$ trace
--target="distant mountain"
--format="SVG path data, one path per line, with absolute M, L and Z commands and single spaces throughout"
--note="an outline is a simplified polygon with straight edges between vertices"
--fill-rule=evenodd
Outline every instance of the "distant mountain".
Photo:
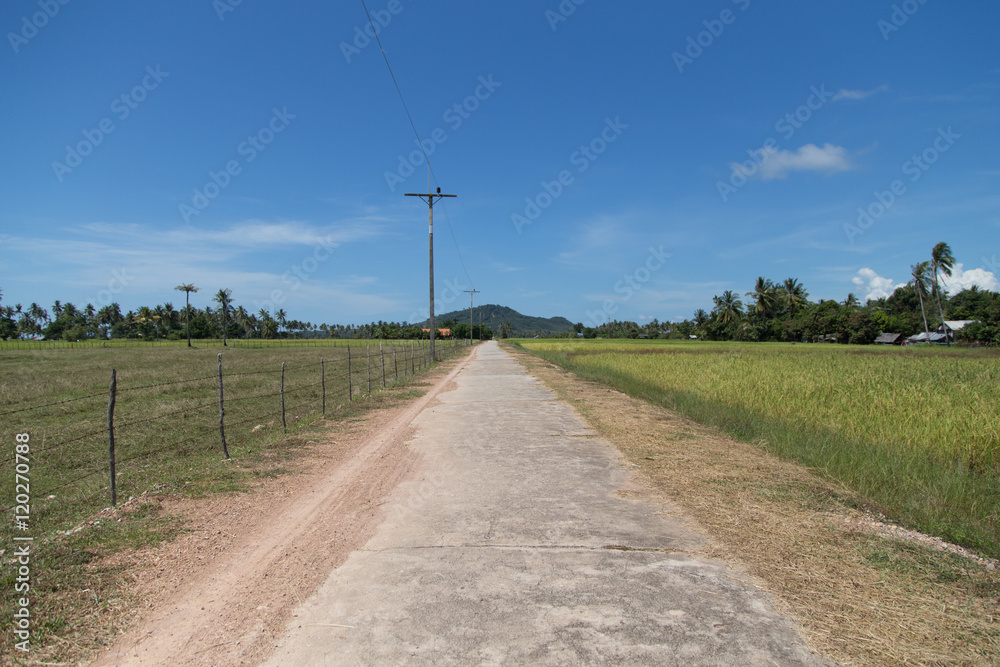
M 501 323 L 505 322 L 510 325 L 515 336 L 532 336 L 541 334 L 564 333 L 572 330 L 574 324 L 564 317 L 541 318 L 523 315 L 515 310 L 502 306 L 490 304 L 474 307 L 474 323 L 478 324 L 482 315 L 482 323 L 496 333 Z M 435 322 L 437 327 L 441 327 L 442 322 L 453 319 L 460 323 L 469 323 L 469 310 L 466 308 L 442 314 L 435 314 Z M 430 321 L 425 320 L 420 326 L 426 327 Z

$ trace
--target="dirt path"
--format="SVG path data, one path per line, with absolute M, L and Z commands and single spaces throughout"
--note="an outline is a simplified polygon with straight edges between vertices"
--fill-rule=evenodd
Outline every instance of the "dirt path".
M 397 409 L 380 412 L 365 420 L 363 433 L 336 434 L 316 448 L 326 452 L 326 463 L 320 471 L 276 478 L 258 492 L 242 496 L 218 496 L 202 501 L 189 535 L 161 548 L 151 568 L 141 575 L 140 590 L 146 589 L 152 601 L 146 615 L 109 650 L 103 652 L 92 665 L 231 665 L 259 663 L 273 647 L 275 638 L 296 605 L 308 597 L 351 552 L 365 544 L 383 518 L 383 501 L 387 494 L 418 467 L 418 457 L 404 445 L 411 432 L 411 422 L 444 391 L 467 362 L 468 357 L 435 381 L 425 395 Z

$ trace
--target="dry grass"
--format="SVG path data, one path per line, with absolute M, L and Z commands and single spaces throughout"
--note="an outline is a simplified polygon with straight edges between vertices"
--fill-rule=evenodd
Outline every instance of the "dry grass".
M 849 522 L 864 523 L 864 500 L 792 463 L 781 460 L 755 445 L 741 442 L 670 412 L 568 373 L 536 357 L 510 349 L 531 372 L 571 404 L 638 469 L 639 479 L 651 499 L 680 509 L 707 533 L 711 542 L 702 555 L 727 561 L 750 575 L 775 595 L 783 611 L 796 619 L 813 648 L 845 664 L 868 665 L 930 663 L 979 665 L 1000 663 L 1000 573 L 957 555 L 935 551 L 920 543 L 905 542 L 849 527 Z

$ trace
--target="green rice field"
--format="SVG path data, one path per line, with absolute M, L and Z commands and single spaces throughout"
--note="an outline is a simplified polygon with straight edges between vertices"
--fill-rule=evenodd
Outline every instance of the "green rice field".
M 735 437 L 757 443 L 780 456 L 794 460 L 850 488 L 887 515 L 906 524 L 993 556 L 1000 556 L 1000 355 L 990 350 L 881 348 L 831 345 L 714 343 L 689 341 L 601 340 L 520 340 L 516 345 L 588 378 L 598 380 L 634 396 L 680 412 L 700 422 L 720 427 Z

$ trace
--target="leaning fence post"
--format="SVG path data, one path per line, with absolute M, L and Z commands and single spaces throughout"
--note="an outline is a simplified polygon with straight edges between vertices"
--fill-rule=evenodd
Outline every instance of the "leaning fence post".
M 392 350 L 393 356 L 394 380 L 394 382 L 398 381 L 398 367 L 395 347 L 390 340 L 390 346 Z M 405 372 L 405 365 L 404 367 L 404 374 Z
M 386 386 L 385 369 L 385 358 L 383 350 L 383 344 L 380 339 L 379 346 L 379 351 L 381 363 L 382 375 L 382 384 L 383 390 Z
M 371 384 L 370 351 L 370 344 L 366 342 L 366 350 L 367 372 L 367 391 L 370 396 L 371 393 Z
M 281 403 L 281 410 L 283 429 L 287 433 L 287 426 L 285 416 L 284 382 L 285 374 L 285 362 L 282 362 L 281 367 L 280 399 Z
M 219 397 L 219 425 L 220 435 L 223 451 L 226 459 L 230 458 L 228 451 L 224 429 L 223 375 L 222 372 L 222 354 L 218 353 L 218 375 L 219 379 L 218 383 Z
M 347 368 L 349 401 L 351 402 L 353 393 L 352 386 L 351 363 L 350 347 L 348 341 L 347 348 Z
M 109 443 L 110 494 L 112 506 L 115 506 L 117 501 L 116 490 L 116 468 L 115 455 L 114 432 L 114 410 L 116 399 L 116 370 L 112 368 L 107 415 L 107 423 Z
M 323 358 L 321 358 L 321 382 L 322 404 L 322 415 L 325 416 L 325 367 Z

